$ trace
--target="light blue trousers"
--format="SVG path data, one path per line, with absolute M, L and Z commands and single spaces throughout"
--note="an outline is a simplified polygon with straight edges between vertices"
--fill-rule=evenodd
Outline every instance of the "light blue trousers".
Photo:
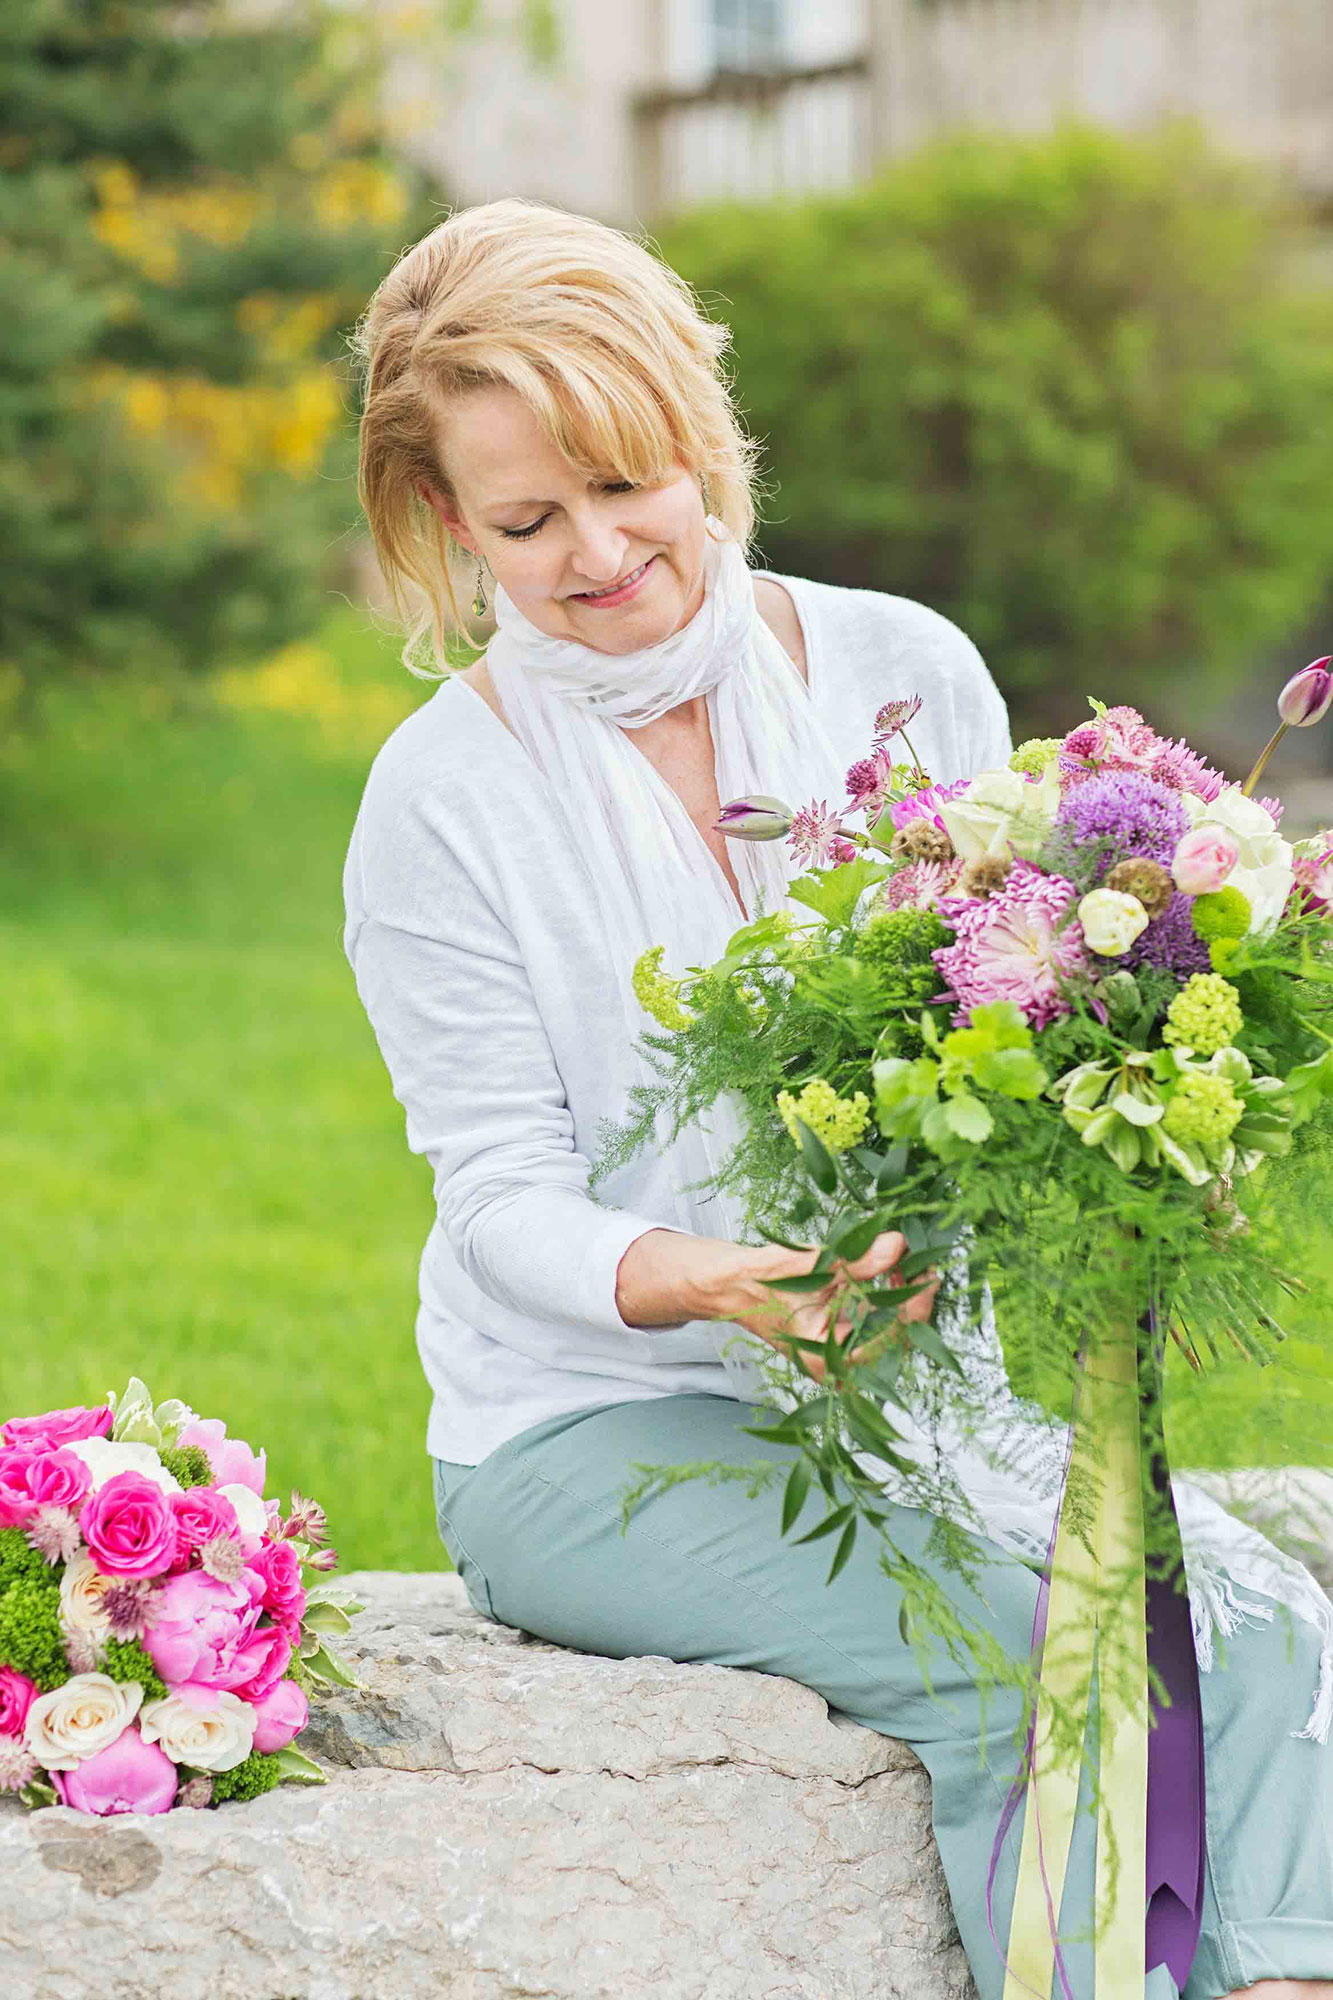
M 983 2000 L 1000 2000 L 1004 1969 L 986 1925 L 985 1885 L 998 1817 L 1017 1768 L 1018 1694 L 997 1688 L 983 1717 L 977 1688 L 940 1646 L 931 1659 L 929 1692 L 898 1627 L 899 1592 L 879 1566 L 877 1536 L 863 1530 L 849 1562 L 830 1586 L 831 1539 L 798 1546 L 779 1535 L 782 1483 L 795 1450 L 745 1434 L 761 1412 L 732 1399 L 701 1392 L 595 1405 L 530 1427 L 473 1467 L 434 1461 L 439 1532 L 477 1611 L 561 1645 L 616 1658 L 649 1654 L 765 1671 L 804 1683 L 857 1722 L 910 1744 L 931 1774 L 934 1827 L 959 1930 Z M 1206 1748 L 1207 1862 L 1203 1935 L 1182 2000 L 1216 2000 L 1264 1978 L 1333 1978 L 1333 1748 L 1291 1735 L 1307 1721 L 1317 1673 L 1318 1635 L 1280 1609 L 1273 1625 L 1244 1627 L 1201 1681 Z M 981 1620 L 1012 1655 L 1027 1655 L 1038 1583 L 1035 1571 L 987 1541 L 978 1592 L 931 1560 L 930 1566 L 966 1618 Z M 1080 1811 L 1061 1914 L 1066 1963 L 1076 2000 L 1094 2000 L 1090 1943 L 1096 1822 Z M 637 1480 L 634 1463 L 743 1462 L 778 1459 L 782 1477 L 755 1499 L 740 1481 L 694 1479 L 638 1504 L 623 1532 L 619 1493 Z M 994 1898 L 996 1936 L 1007 1938 L 1023 1815 L 1020 1810 L 1007 1840 Z M 924 1561 L 930 1515 L 894 1506 L 893 1537 L 904 1551 Z M 1175 1982 L 1163 1966 L 1149 1973 L 1144 2000 L 1180 2000 Z M 821 1518 L 810 1500 L 796 1533 Z

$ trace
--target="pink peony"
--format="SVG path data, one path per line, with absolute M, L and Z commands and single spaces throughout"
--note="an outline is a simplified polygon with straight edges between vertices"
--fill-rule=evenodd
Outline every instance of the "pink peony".
M 50 1450 L 94 1436 L 109 1436 L 113 1425 L 113 1414 L 109 1406 L 90 1408 L 77 1406 L 46 1413 L 37 1417 L 11 1419 L 0 1427 L 0 1445 L 21 1450 Z
M 266 1475 L 266 1451 L 255 1453 L 244 1440 L 226 1438 L 225 1424 L 219 1419 L 197 1419 L 181 1430 L 177 1441 L 180 1448 L 196 1446 L 204 1451 L 209 1461 L 215 1485 L 242 1484 L 262 1499 Z
M 304 1612 L 306 1594 L 302 1584 L 300 1560 L 291 1543 L 286 1541 L 266 1541 L 256 1554 L 249 1556 L 247 1566 L 263 1582 L 263 1605 L 276 1622 L 294 1633 Z
M 146 1743 L 133 1723 L 113 1743 L 70 1770 L 50 1773 L 62 1803 L 74 1809 L 101 1816 L 131 1813 L 146 1815 L 164 1813 L 172 1807 L 178 1786 L 177 1767 L 157 1743 Z
M 238 1534 L 238 1524 L 235 1508 L 230 1500 L 209 1487 L 196 1487 L 167 1497 L 175 1522 L 176 1543 L 172 1566 L 177 1571 L 187 1568 L 195 1551 L 216 1538 Z
M 176 1547 L 176 1522 L 167 1496 L 154 1482 L 137 1472 L 127 1471 L 115 1475 L 87 1499 L 80 1520 L 81 1531 L 99 1571 L 115 1577 L 153 1577 L 164 1573 L 174 1559 Z
M 21 1737 L 29 1708 L 39 1692 L 36 1685 L 24 1675 L 7 1666 L 0 1666 L 0 1736 Z
M 963 779 L 946 786 L 934 786 L 914 793 L 904 800 L 895 803 L 891 809 L 891 816 L 894 827 L 899 830 L 915 818 L 930 819 L 942 832 L 947 830 L 938 810 L 940 805 L 951 801 L 965 791 L 971 780 Z
M 236 1583 L 225 1582 L 196 1569 L 168 1578 L 158 1598 L 154 1620 L 143 1642 L 159 1674 L 171 1687 L 189 1681 L 206 1688 L 232 1690 L 262 1674 L 272 1655 L 271 1630 L 256 1631 L 262 1612 L 262 1581 L 247 1570 Z
M 1239 847 L 1235 838 L 1221 827 L 1202 825 L 1184 834 L 1176 846 L 1171 863 L 1171 872 L 1178 890 L 1190 896 L 1214 893 L 1224 886 L 1239 861 Z
M 997 1000 L 1014 1001 L 1034 1027 L 1041 1028 L 1071 1010 L 1056 982 L 1091 970 L 1078 920 L 1062 921 L 1078 899 L 1078 890 L 1065 878 L 1044 874 L 1035 864 L 1016 860 L 1002 889 L 983 902 L 950 897 L 940 905 L 940 915 L 956 932 L 956 942 L 931 953 L 958 1004 L 953 1024 L 965 1026 L 973 1006 Z
M 292 1679 L 280 1679 L 268 1693 L 254 1702 L 256 1721 L 253 1747 L 257 1752 L 268 1753 L 287 1747 L 306 1725 L 308 1718 L 308 1700 L 302 1689 Z
M 253 1702 L 266 1696 L 282 1679 L 290 1665 L 298 1628 L 289 1630 L 281 1626 L 264 1624 L 256 1628 L 237 1660 L 247 1668 L 247 1678 L 235 1684 L 228 1682 L 229 1687 L 243 1699 Z
M 10 1450 L 0 1454 L 0 1526 L 24 1526 L 44 1507 L 58 1507 L 76 1511 L 86 1496 L 92 1481 L 90 1471 L 80 1458 L 68 1450 Z

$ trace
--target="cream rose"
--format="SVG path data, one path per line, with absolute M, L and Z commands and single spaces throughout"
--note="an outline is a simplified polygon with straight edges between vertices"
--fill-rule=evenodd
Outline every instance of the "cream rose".
M 106 1592 L 121 1580 L 101 1573 L 86 1550 L 80 1549 L 66 1565 L 60 1583 L 60 1622 L 67 1636 L 79 1635 L 95 1642 L 109 1635 L 109 1620 L 103 1602 Z
M 182 1491 L 178 1482 L 163 1466 L 155 1448 L 145 1443 L 115 1442 L 99 1437 L 91 1437 L 63 1447 L 79 1456 L 88 1467 L 92 1480 L 92 1491 L 96 1491 L 119 1473 L 133 1471 L 150 1480 L 166 1493 Z
M 1077 913 L 1087 947 L 1100 956 L 1119 956 L 1124 954 L 1150 922 L 1147 911 L 1136 896 L 1100 887 L 1081 898 Z
M 145 1707 L 140 1716 L 140 1733 L 146 1742 L 157 1742 L 171 1760 L 209 1773 L 234 1769 L 252 1752 L 257 1717 L 253 1706 L 230 1691 L 184 1686 Z
M 1059 769 L 1052 764 L 1035 785 L 1013 770 L 1001 769 L 980 773 L 957 798 L 940 803 L 936 810 L 959 856 L 968 863 L 988 854 L 1010 859 L 1011 850 L 1031 860 L 1053 821 L 1060 800 Z
M 24 1731 L 26 1745 L 34 1760 L 47 1770 L 68 1771 L 112 1745 L 138 1714 L 144 1692 L 139 1682 L 117 1683 L 104 1673 L 75 1674 L 57 1690 L 38 1696 L 29 1708 Z
M 1251 904 L 1251 933 L 1263 933 L 1274 926 L 1283 911 L 1294 881 L 1294 850 L 1278 832 L 1273 818 L 1263 806 L 1235 786 L 1224 789 L 1215 801 L 1207 802 L 1188 792 L 1181 797 L 1195 827 L 1219 828 L 1233 837 L 1239 851 L 1238 862 L 1227 879 L 1227 886 L 1237 888 Z

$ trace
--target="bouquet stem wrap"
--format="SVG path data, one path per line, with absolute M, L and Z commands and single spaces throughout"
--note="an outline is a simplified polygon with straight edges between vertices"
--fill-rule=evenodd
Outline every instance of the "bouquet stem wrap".
M 1202 1904 L 1204 1781 L 1201 1705 L 1187 1598 L 1178 1586 L 1181 1561 L 1162 1430 L 1161 1361 L 1152 1311 L 1137 1322 L 1113 1322 L 1085 1347 L 1071 1430 L 1071 1449 L 1048 1572 L 1038 1604 L 1033 1644 L 1042 1679 L 1024 1769 L 1001 1818 L 988 1899 L 1000 1846 L 1021 1796 L 1027 1803 L 1006 1964 L 1005 2000 L 1035 1993 L 1045 2000 L 1057 1971 L 1064 2000 L 1074 2000 L 1058 1937 L 1058 1920 L 1077 1812 L 1083 1744 L 1052 1741 L 1051 1700 L 1062 1701 L 1087 1734 L 1094 1661 L 1113 1647 L 1121 1675 L 1127 1670 L 1135 1695 L 1109 1715 L 1099 1703 L 1098 1738 L 1091 1751 L 1100 1758 L 1095 1874 L 1094 1976 L 1097 2000 L 1141 2000 L 1148 1968 L 1164 1962 L 1182 1989 L 1198 1943 Z M 1144 1491 L 1164 1509 L 1173 1546 L 1158 1577 L 1147 1576 Z M 1149 1659 L 1171 1704 L 1157 1703 L 1149 1686 Z

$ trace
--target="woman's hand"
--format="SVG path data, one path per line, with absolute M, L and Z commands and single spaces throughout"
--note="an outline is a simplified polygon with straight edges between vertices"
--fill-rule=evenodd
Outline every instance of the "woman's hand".
M 814 1266 L 818 1252 L 754 1252 L 756 1268 L 740 1282 L 736 1308 L 717 1316 L 732 1319 L 780 1350 L 791 1336 L 827 1343 L 832 1338 L 843 1344 L 854 1329 L 842 1305 L 850 1280 L 886 1278 L 891 1282 L 908 1245 L 901 1231 L 880 1233 L 863 1256 L 849 1263 L 837 1262 L 826 1286 L 818 1292 L 795 1294 L 770 1289 L 773 1278 L 807 1274 Z M 936 1277 L 898 1310 L 898 1322 L 920 1323 L 929 1320 L 941 1280 Z M 823 1357 L 795 1350 L 796 1362 L 817 1382 L 824 1382 L 828 1368 Z M 869 1350 L 861 1345 L 849 1353 L 852 1365 L 865 1359 Z
M 675 1326 L 696 1319 L 736 1322 L 780 1350 L 791 1335 L 815 1341 L 846 1340 L 853 1326 L 842 1306 L 850 1281 L 893 1276 L 908 1247 L 899 1231 L 882 1232 L 858 1260 L 837 1263 L 825 1286 L 814 1292 L 795 1294 L 772 1289 L 774 1279 L 809 1274 L 817 1260 L 818 1250 L 789 1251 L 779 1246 L 749 1247 L 675 1231 L 651 1229 L 633 1241 L 622 1256 L 616 1276 L 616 1305 L 627 1326 L 641 1327 Z M 898 1310 L 901 1322 L 928 1321 L 940 1283 L 937 1276 Z M 824 1381 L 827 1367 L 822 1356 L 796 1351 L 796 1360 L 815 1381 Z M 848 1358 L 854 1363 L 864 1359 L 868 1348 L 856 1347 Z

